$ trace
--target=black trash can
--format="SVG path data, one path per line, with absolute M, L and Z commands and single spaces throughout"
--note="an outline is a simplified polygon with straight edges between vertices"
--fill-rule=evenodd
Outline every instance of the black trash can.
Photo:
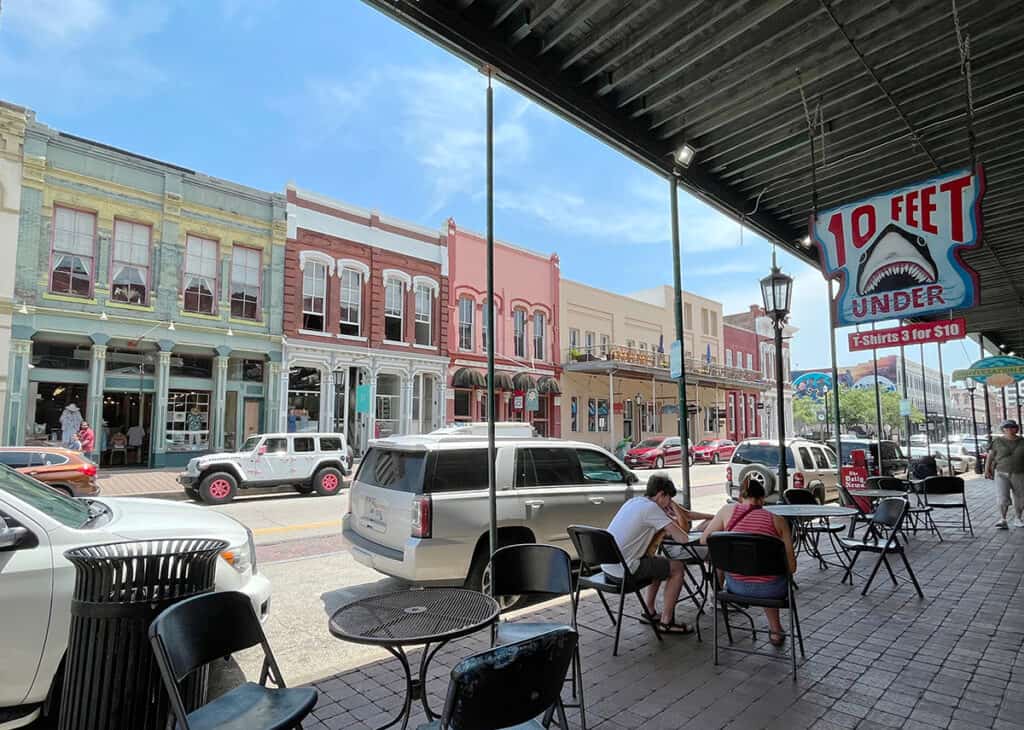
M 96 545 L 69 550 L 64 555 L 77 569 L 71 609 L 71 621 L 59 723 L 60 730 L 166 730 L 170 716 L 169 703 L 147 634 L 150 623 L 165 608 L 186 598 L 213 590 L 217 557 L 229 545 L 221 539 L 166 539 Z M 188 710 L 205 702 L 207 678 L 205 670 L 187 679 L 182 692 Z

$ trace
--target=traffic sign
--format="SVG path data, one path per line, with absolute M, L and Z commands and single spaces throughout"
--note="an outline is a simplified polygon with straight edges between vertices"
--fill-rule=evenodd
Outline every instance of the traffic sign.
M 671 343 L 670 350 L 670 377 L 674 379 L 682 378 L 683 372 L 682 344 L 678 339 Z

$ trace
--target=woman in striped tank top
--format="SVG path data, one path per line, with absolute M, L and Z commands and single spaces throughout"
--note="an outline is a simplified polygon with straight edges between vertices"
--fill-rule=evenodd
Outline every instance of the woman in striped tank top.
M 782 540 L 785 546 L 791 573 L 795 573 L 797 567 L 791 532 L 786 520 L 764 510 L 765 493 L 763 485 L 748 478 L 742 482 L 739 503 L 725 505 L 707 525 L 700 541 L 705 544 L 709 535 L 719 531 L 731 531 L 765 535 Z M 757 598 L 781 598 L 787 596 L 787 577 L 759 576 L 745 576 L 726 574 L 725 587 L 730 593 Z M 764 608 L 770 628 L 770 642 L 779 647 L 785 641 L 778 608 Z

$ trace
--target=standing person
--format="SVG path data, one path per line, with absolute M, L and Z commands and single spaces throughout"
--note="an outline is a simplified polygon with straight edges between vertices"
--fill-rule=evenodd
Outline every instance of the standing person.
M 693 628 L 684 623 L 676 624 L 673 613 L 686 575 L 681 561 L 646 554 L 654 536 L 662 529 L 679 542 L 688 542 L 688 536 L 667 514 L 676 491 L 672 481 L 663 475 L 654 475 L 648 482 L 644 497 L 634 497 L 624 503 L 608 527 L 633 577 L 638 580 L 657 581 L 648 590 L 645 612 L 653 617 L 655 612 L 654 595 L 660 582 L 665 581 L 664 601 L 659 628 L 662 633 L 688 634 L 693 632 Z M 622 566 L 617 564 L 602 564 L 602 571 L 611 582 L 621 583 L 623 579 Z
M 791 573 L 796 573 L 797 566 L 790 528 L 786 520 L 764 510 L 765 492 L 763 485 L 746 477 L 741 486 L 740 503 L 725 505 L 705 528 L 700 541 L 706 545 L 709 535 L 723 530 L 770 536 L 781 540 L 785 547 Z M 726 574 L 725 589 L 733 594 L 755 598 L 782 598 L 788 595 L 788 576 L 753 576 Z M 781 625 L 779 608 L 764 608 L 770 628 L 769 640 L 775 646 L 782 646 L 785 635 Z
M 90 454 L 94 451 L 95 443 L 95 435 L 93 430 L 86 421 L 83 421 L 80 426 L 78 437 L 80 444 L 80 450 L 86 454 Z
M 1024 527 L 1024 453 L 1023 440 L 1019 435 L 1019 424 L 1013 420 L 1006 420 L 1001 425 L 1003 436 L 993 438 L 986 460 L 985 477 L 989 479 L 995 478 L 997 493 L 997 505 L 1000 512 L 1000 517 L 995 526 L 999 529 L 1008 529 L 1007 518 L 1008 509 L 1012 500 L 1016 516 L 1015 527 Z

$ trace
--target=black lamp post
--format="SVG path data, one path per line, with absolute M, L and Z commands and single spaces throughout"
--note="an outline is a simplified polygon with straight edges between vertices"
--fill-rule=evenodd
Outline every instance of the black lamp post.
M 974 469 L 976 474 L 982 474 L 980 450 L 980 445 L 978 440 L 976 412 L 975 405 L 975 393 L 977 386 L 973 379 L 968 379 L 966 386 L 969 393 L 971 403 L 972 425 L 974 440 L 976 461 Z
M 782 493 L 788 486 L 785 439 L 785 421 L 783 375 L 783 329 L 790 310 L 793 279 L 780 271 L 774 260 L 771 273 L 760 281 L 765 314 L 772 320 L 774 330 L 777 411 L 778 425 L 779 463 L 779 489 Z
M 830 390 L 828 385 L 822 385 L 823 398 L 825 407 L 825 427 L 826 439 L 831 436 L 831 432 L 829 412 L 829 394 Z

